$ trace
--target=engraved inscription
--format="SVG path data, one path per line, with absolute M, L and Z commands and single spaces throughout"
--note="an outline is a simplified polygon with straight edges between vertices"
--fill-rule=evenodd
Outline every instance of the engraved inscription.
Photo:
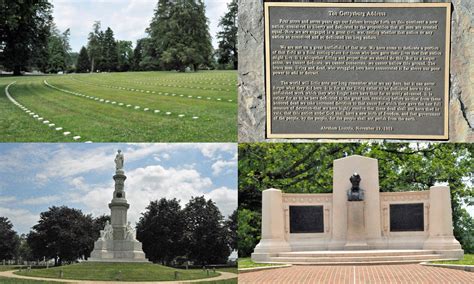
M 377 135 L 381 138 L 397 136 L 443 138 L 447 135 L 445 126 L 446 88 L 446 34 L 446 7 L 423 6 L 419 8 L 395 7 L 366 7 L 359 5 L 344 7 L 311 6 L 285 7 L 267 3 L 267 71 L 267 90 L 270 100 L 270 134 L 334 134 L 334 138 L 340 134 Z

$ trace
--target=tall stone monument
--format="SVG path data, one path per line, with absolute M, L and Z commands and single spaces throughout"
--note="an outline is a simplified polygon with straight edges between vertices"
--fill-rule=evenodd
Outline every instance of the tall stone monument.
M 130 206 L 127 202 L 124 187 L 124 182 L 126 179 L 123 168 L 124 162 L 124 157 L 119 149 L 115 159 L 116 168 L 116 172 L 113 178 L 115 181 L 115 189 L 113 193 L 113 197 L 109 205 L 111 212 L 111 223 L 107 222 L 104 228 L 100 233 L 100 238 L 95 242 L 93 251 L 89 261 L 104 262 L 148 262 L 142 249 L 142 244 L 136 240 L 136 232 L 127 220 L 127 212 Z

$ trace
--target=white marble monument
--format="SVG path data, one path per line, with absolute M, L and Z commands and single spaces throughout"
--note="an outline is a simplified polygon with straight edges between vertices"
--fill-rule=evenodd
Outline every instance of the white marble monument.
M 463 250 L 453 235 L 450 192 L 449 186 L 433 186 L 427 191 L 381 192 L 379 187 L 378 160 L 355 155 L 340 159 L 334 161 L 333 184 L 333 193 L 305 194 L 285 193 L 277 189 L 269 189 L 262 192 L 262 231 L 261 238 L 252 255 L 252 259 L 257 262 L 296 263 L 296 264 L 347 263 L 369 262 L 376 263 L 417 262 L 428 260 L 463 258 Z
M 130 206 L 125 198 L 124 183 L 126 177 L 123 170 L 124 162 L 124 156 L 119 149 L 115 159 L 116 169 L 116 173 L 113 177 L 115 181 L 115 188 L 112 200 L 109 204 L 111 212 L 111 223 L 107 222 L 104 228 L 100 233 L 100 238 L 94 243 L 94 248 L 88 261 L 103 262 L 148 262 L 142 249 L 142 244 L 136 240 L 136 232 L 127 220 L 127 211 Z

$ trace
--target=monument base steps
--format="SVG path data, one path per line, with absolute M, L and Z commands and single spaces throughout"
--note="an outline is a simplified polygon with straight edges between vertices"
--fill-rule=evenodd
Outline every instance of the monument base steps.
M 429 261 L 455 259 L 452 257 L 447 257 L 446 255 L 438 253 L 432 250 L 353 250 L 349 251 L 315 251 L 293 252 L 287 252 L 269 255 L 264 262 L 271 263 L 282 263 L 300 265 L 335 265 L 378 264 L 421 263 L 419 262 Z

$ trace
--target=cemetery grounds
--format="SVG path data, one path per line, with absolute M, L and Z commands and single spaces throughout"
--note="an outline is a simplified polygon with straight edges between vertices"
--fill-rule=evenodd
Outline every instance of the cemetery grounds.
M 0 127 L 2 131 L 1 142 L 186 142 L 224 142 L 237 141 L 237 71 L 205 71 L 180 73 L 176 72 L 160 71 L 162 72 L 139 72 L 51 75 L 36 75 L 16 77 L 0 77 Z

